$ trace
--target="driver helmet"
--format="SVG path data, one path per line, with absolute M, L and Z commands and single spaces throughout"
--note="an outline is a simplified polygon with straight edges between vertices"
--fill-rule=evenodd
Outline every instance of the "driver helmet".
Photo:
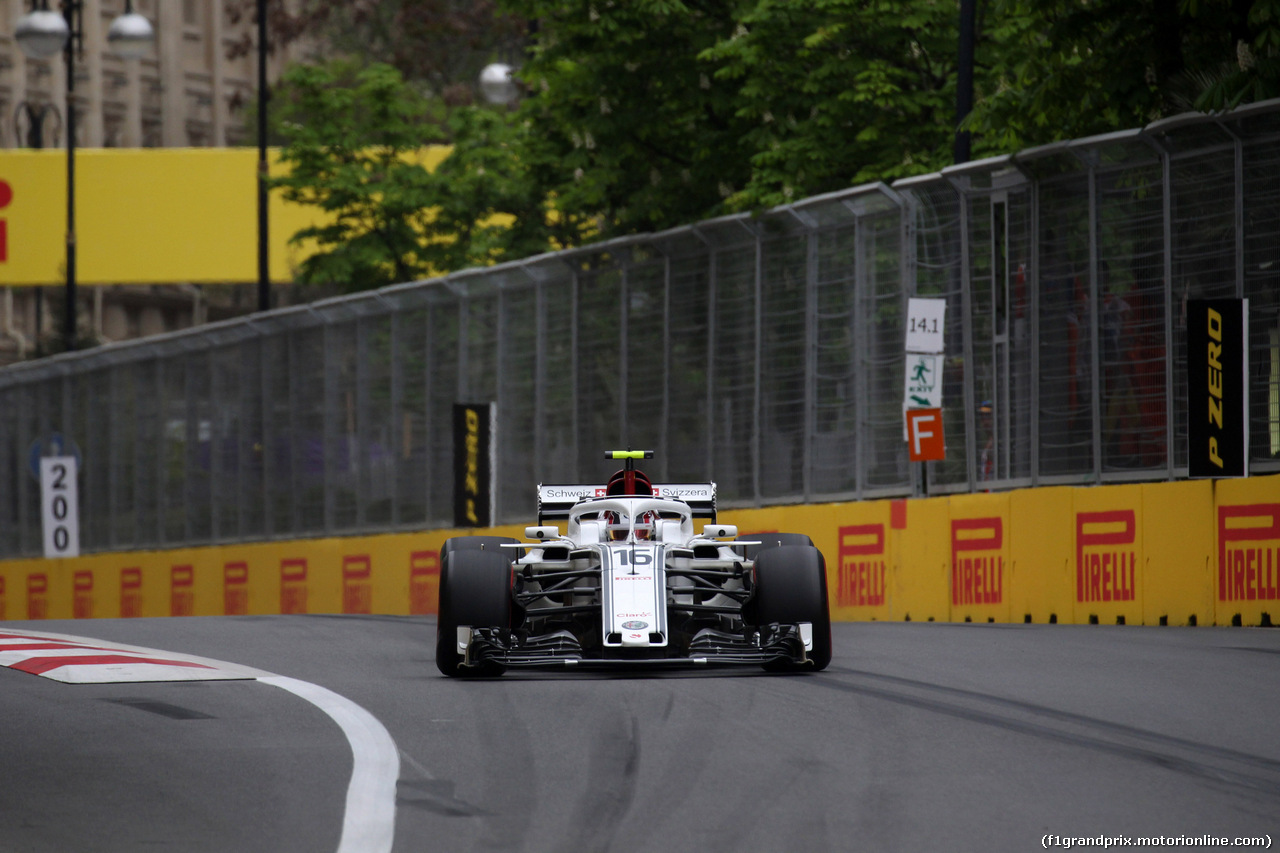
M 634 528 L 636 540 L 650 540 L 656 538 L 656 513 L 649 511 L 643 512 L 637 517 L 633 528 L 629 516 L 624 513 L 611 510 L 607 510 L 601 513 L 609 540 L 614 541 L 625 541 Z

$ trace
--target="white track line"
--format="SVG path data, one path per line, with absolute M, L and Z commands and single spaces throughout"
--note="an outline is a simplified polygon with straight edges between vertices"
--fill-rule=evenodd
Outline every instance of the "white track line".
M 384 726 L 369 712 L 341 695 L 315 684 L 282 676 L 259 677 L 260 682 L 274 685 L 292 693 L 315 705 L 337 723 L 347 737 L 353 753 L 353 770 L 347 794 L 343 828 L 337 853 L 390 853 L 394 838 L 397 782 L 400 768 L 398 748 Z
M 386 728 L 370 713 L 349 699 L 316 684 L 208 658 L 166 652 L 124 644 L 106 644 L 96 639 L 44 632 L 4 629 L 3 634 L 16 634 L 85 645 L 85 651 L 115 651 L 194 662 L 221 672 L 223 678 L 252 679 L 284 689 L 311 703 L 331 718 L 345 734 L 353 753 L 353 769 L 347 792 L 345 812 L 338 853 L 390 853 L 394 838 L 397 784 L 400 766 L 398 748 Z M 157 681 L 153 672 L 141 677 L 123 677 L 121 672 L 108 672 L 109 667 L 99 666 L 107 680 L 117 682 Z M 47 650 L 39 653 L 50 656 L 80 651 Z M 21 645 L 22 640 L 9 636 L 4 642 Z

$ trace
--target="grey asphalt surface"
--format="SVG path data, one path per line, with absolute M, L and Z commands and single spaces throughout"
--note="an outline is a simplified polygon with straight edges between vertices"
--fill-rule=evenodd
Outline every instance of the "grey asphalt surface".
M 218 658 L 321 684 L 362 705 L 386 725 L 401 752 L 396 851 L 555 851 L 1040 850 L 1042 836 L 1268 836 L 1280 843 L 1280 630 L 947 624 L 836 624 L 834 664 L 822 675 L 780 676 L 741 670 L 638 675 L 521 672 L 482 682 L 446 680 L 434 668 L 430 618 L 291 616 L 0 623 Z M 352 761 L 342 732 L 320 712 L 285 691 L 252 682 L 92 686 L 67 685 L 0 668 L 0 851 L 334 850 Z

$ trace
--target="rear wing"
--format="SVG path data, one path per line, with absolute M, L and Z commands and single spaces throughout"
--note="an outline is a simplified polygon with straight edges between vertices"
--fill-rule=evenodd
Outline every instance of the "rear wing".
M 606 485 L 554 485 L 538 484 L 538 524 L 542 525 L 548 519 L 567 519 L 573 506 L 585 498 L 606 497 Z M 679 500 L 689 504 L 694 518 L 704 518 L 716 523 L 716 483 L 700 484 L 656 484 L 652 485 L 654 498 Z

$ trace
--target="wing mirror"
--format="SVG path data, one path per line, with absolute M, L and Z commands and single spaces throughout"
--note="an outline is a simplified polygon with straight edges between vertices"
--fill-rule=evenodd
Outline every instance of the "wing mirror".
M 738 529 L 736 525 L 716 524 L 708 524 L 703 526 L 703 537 L 708 539 L 723 538 L 736 538 L 738 534 Z
M 555 526 L 530 526 L 525 528 L 525 537 L 529 539 L 542 541 L 551 540 L 558 540 L 560 536 L 559 528 Z

